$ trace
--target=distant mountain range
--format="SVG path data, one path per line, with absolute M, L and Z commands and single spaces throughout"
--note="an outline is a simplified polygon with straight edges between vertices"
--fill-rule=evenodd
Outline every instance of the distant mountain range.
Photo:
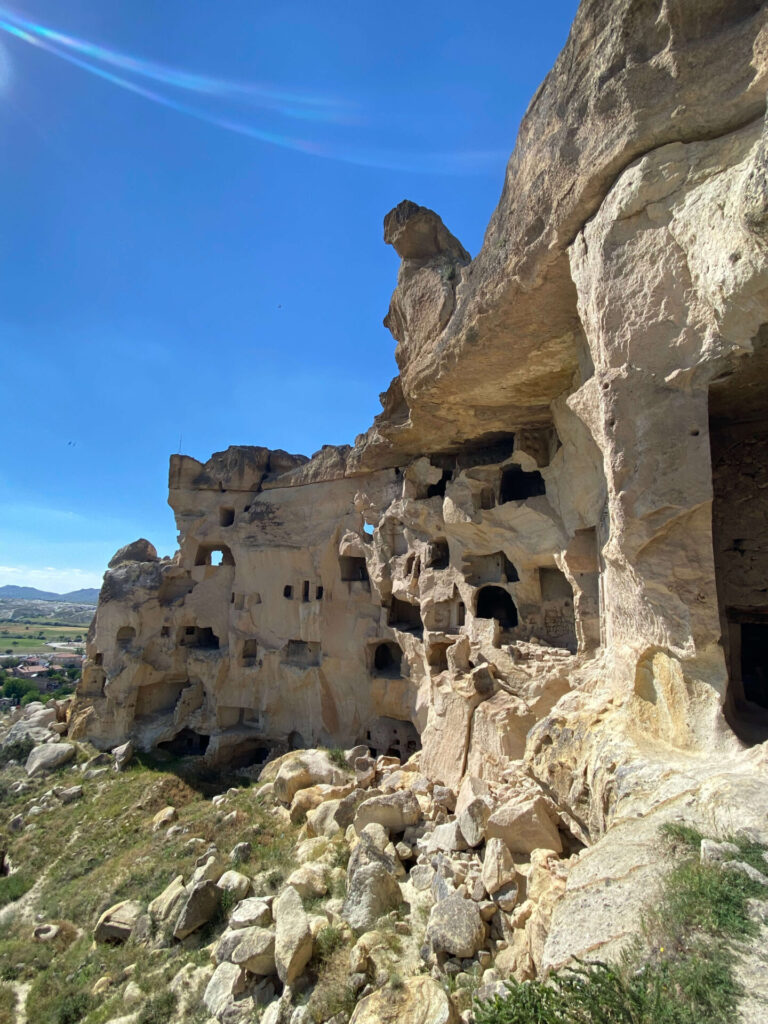
M 0 586 L 0 598 L 23 600 L 52 601 L 91 605 L 96 605 L 98 601 L 99 590 L 94 588 L 86 588 L 63 594 L 43 591 L 30 587 L 23 587 L 12 585 Z

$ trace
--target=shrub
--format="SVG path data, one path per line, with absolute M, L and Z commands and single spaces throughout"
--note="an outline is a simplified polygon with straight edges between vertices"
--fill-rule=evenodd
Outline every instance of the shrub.
M 727 972 L 723 972 L 722 964 L 696 960 L 684 969 L 674 962 L 647 965 L 636 973 L 626 971 L 619 966 L 598 963 L 566 969 L 552 976 L 549 982 L 507 983 L 509 995 L 476 1004 L 474 1024 L 719 1024 L 732 1018 L 737 991 Z
M 89 993 L 81 991 L 66 993 L 58 1004 L 52 1018 L 53 1024 L 77 1024 L 95 1007 L 95 1000 Z
M 347 763 L 344 751 L 340 748 L 333 748 L 328 750 L 328 757 L 330 761 L 338 767 L 346 770 L 350 769 Z
M 13 760 L 21 763 L 25 762 L 35 745 L 33 740 L 28 737 L 21 737 L 10 742 L 0 747 L 0 767 L 5 766 L 9 761 Z
M 172 1016 L 176 1006 L 176 997 L 171 991 L 165 991 L 147 1002 L 142 1009 L 138 1018 L 137 1024 L 166 1024 Z

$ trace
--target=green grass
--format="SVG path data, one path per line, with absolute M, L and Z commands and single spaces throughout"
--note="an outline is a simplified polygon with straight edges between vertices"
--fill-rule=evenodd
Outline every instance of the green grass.
M 142 1009 L 138 1018 L 137 1024 L 166 1024 L 172 1016 L 176 1006 L 176 998 L 174 994 L 168 990 L 151 999 Z
M 32 879 L 27 874 L 19 872 L 9 876 L 0 877 L 0 907 L 10 903 L 14 902 L 26 893 L 34 884 Z
M 736 1021 L 740 989 L 734 977 L 734 943 L 755 936 L 759 930 L 747 911 L 749 898 L 768 896 L 767 888 L 739 873 L 700 863 L 701 832 L 687 825 L 673 824 L 660 830 L 676 863 L 665 877 L 658 906 L 644 917 L 637 940 L 619 964 L 581 964 L 555 973 L 545 982 L 508 983 L 509 995 L 475 1004 L 474 1024 L 731 1024 Z M 744 837 L 725 837 L 739 848 L 738 858 L 762 870 L 764 847 Z
M 332 748 L 327 751 L 329 760 L 338 767 L 344 770 L 349 770 L 349 766 L 347 763 L 344 750 L 340 748 Z
M 16 1018 L 16 996 L 14 991 L 7 983 L 0 983 L 0 1024 L 15 1024 Z

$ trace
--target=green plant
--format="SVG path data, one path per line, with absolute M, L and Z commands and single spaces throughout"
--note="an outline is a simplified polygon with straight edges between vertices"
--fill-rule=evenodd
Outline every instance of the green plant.
M 176 1006 L 176 997 L 171 991 L 165 991 L 145 1004 L 140 1013 L 138 1019 L 137 1024 L 166 1024 L 172 1016 Z
M 19 763 L 24 763 L 27 759 L 34 746 L 34 741 L 28 737 L 24 737 L 14 740 L 0 747 L 0 767 L 7 765 L 9 761 L 13 760 Z
M 340 748 L 332 748 L 327 751 L 330 762 L 347 771 L 349 768 L 344 751 Z
M 642 933 L 619 964 L 583 964 L 555 973 L 545 982 L 508 983 L 508 995 L 475 1003 L 475 1024 L 730 1024 L 734 1021 L 741 990 L 734 974 L 733 940 L 756 934 L 757 927 L 747 912 L 749 898 L 765 894 L 765 887 L 742 874 L 699 862 L 699 853 L 703 835 L 697 829 L 676 823 L 664 826 L 662 833 L 679 860 L 665 878 L 658 906 L 642 921 Z M 758 864 L 765 850 L 761 845 L 743 837 L 730 838 L 738 848 L 740 858 Z
M 339 927 L 332 925 L 328 925 L 321 930 L 318 934 L 315 941 L 315 958 L 321 963 L 329 959 L 333 953 L 344 945 L 344 933 Z
M 87 992 L 79 991 L 77 992 L 70 992 L 63 996 L 54 1012 L 52 1019 L 53 1024 L 76 1024 L 84 1018 L 95 1005 L 94 998 Z

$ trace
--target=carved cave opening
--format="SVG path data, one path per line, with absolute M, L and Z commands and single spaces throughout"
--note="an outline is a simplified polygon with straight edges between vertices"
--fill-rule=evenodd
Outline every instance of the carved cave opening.
M 501 630 L 515 629 L 518 623 L 518 615 L 516 607 L 510 595 L 500 587 L 494 586 L 485 586 L 478 593 L 475 614 L 477 618 L 498 620 Z
M 241 661 L 242 665 L 246 667 L 253 667 L 258 665 L 258 659 L 259 651 L 257 639 L 249 638 L 243 641 Z
M 222 565 L 235 566 L 234 558 L 228 546 L 224 545 L 216 545 L 200 544 L 198 549 L 195 561 L 195 566 L 218 566 Z
M 709 432 L 713 488 L 712 533 L 718 606 L 729 681 L 724 710 L 731 727 L 744 742 L 755 743 L 768 739 L 768 323 L 755 337 L 753 354 L 740 358 L 732 371 L 712 381 L 709 391 Z
M 426 497 L 431 498 L 436 496 L 445 497 L 447 485 L 452 479 L 453 474 L 449 469 L 443 469 L 441 478 L 437 483 L 429 485 L 426 490 Z
M 366 562 L 365 558 L 354 556 L 340 556 L 339 561 L 341 576 L 341 580 L 346 582 L 361 581 L 366 581 L 369 579 Z
M 393 596 L 389 609 L 388 618 L 388 626 L 403 632 L 412 632 L 422 634 L 424 626 L 419 606 L 409 603 Z
M 541 473 L 537 471 L 528 472 L 523 470 L 518 466 L 512 466 L 502 471 L 499 492 L 499 503 L 503 504 L 512 501 L 518 501 L 545 494 L 545 484 Z
M 374 756 L 382 755 L 399 757 L 401 761 L 407 760 L 412 754 L 421 749 L 421 737 L 412 722 L 385 717 L 380 717 L 373 721 L 366 732 L 364 741 L 372 751 Z
M 442 570 L 449 567 L 449 546 L 447 540 L 440 538 L 433 541 L 428 545 L 427 562 L 427 568 L 438 570 Z
M 137 719 L 169 713 L 174 709 L 183 690 L 191 684 L 187 677 L 179 679 L 166 679 L 143 685 L 137 688 L 134 715 Z
M 437 673 L 443 672 L 448 670 L 447 650 L 452 644 L 435 642 L 429 645 L 427 652 L 427 660 L 430 667 Z
M 225 528 L 233 525 L 235 518 L 235 510 L 231 507 L 221 507 L 219 510 L 219 525 Z
M 402 650 L 398 645 L 392 642 L 381 642 L 375 648 L 373 654 L 372 675 L 396 679 L 401 677 L 402 657 Z
M 220 644 L 218 636 L 214 633 L 211 627 L 186 626 L 180 630 L 177 642 L 179 646 L 198 649 L 212 650 L 219 649 Z
M 543 628 L 543 637 L 554 646 L 566 649 L 573 653 L 577 651 L 577 642 L 573 588 L 564 573 L 556 567 L 543 567 L 538 570 L 542 602 Z
M 171 739 L 158 744 L 158 748 L 166 751 L 175 757 L 201 756 L 205 754 L 210 741 L 210 736 L 200 733 L 185 727 Z
M 126 649 L 131 645 L 136 636 L 136 632 L 134 628 L 129 626 L 123 626 L 118 629 L 116 636 L 116 644 L 121 649 Z

